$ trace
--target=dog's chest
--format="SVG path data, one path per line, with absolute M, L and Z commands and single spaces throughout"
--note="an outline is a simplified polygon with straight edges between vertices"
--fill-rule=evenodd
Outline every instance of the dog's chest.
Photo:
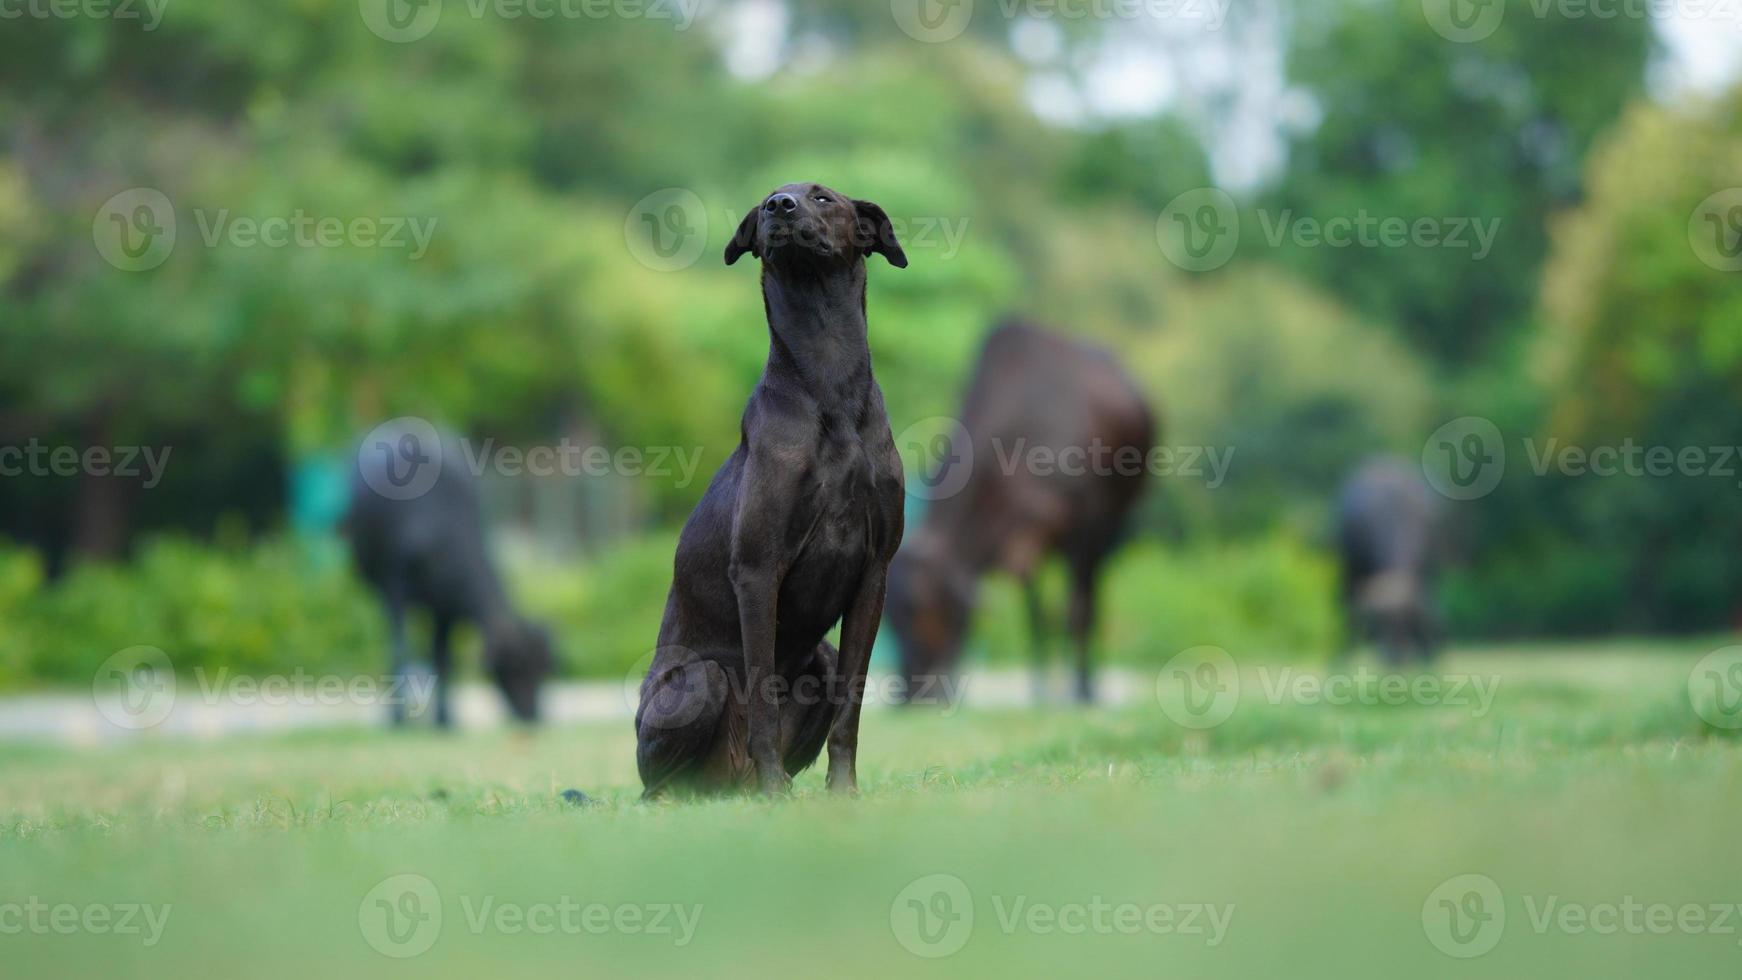
M 816 465 L 811 468 L 796 525 L 804 531 L 791 572 L 820 585 L 837 579 L 855 584 L 866 566 L 877 556 L 885 553 L 895 530 L 891 516 L 900 514 L 899 482 L 891 477 L 878 449 L 852 433 L 821 439 L 816 449 Z

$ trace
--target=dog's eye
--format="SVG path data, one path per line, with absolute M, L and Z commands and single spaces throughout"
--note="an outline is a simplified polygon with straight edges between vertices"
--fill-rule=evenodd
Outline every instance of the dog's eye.
M 818 194 L 814 198 L 817 202 L 826 204 L 831 203 L 831 199 L 827 195 Z

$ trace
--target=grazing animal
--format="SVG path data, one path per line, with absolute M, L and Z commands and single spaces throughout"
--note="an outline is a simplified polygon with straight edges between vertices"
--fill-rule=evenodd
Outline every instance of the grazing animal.
M 1109 352 L 1028 325 L 1007 322 L 988 336 L 963 406 L 961 420 L 969 446 L 953 450 L 928 481 L 940 494 L 891 567 L 890 621 L 898 639 L 908 702 L 933 699 L 955 669 L 981 577 L 993 569 L 1008 572 L 1020 580 L 1028 609 L 1037 700 L 1046 697 L 1047 631 L 1035 575 L 1043 559 L 1055 553 L 1065 559 L 1070 579 L 1069 630 L 1076 648 L 1076 697 L 1087 704 L 1094 696 L 1090 646 L 1100 569 L 1122 538 L 1129 514 L 1142 493 L 1157 426 L 1143 395 Z
M 359 450 L 347 527 L 356 568 L 385 604 L 391 640 L 392 671 L 402 692 L 410 665 L 405 635 L 405 615 L 412 606 L 427 609 L 432 621 L 432 660 L 435 672 L 434 709 L 436 724 L 451 727 L 452 629 L 460 622 L 474 623 L 484 637 L 484 667 L 500 689 L 514 718 L 532 724 L 539 719 L 539 688 L 554 666 L 547 630 L 515 613 L 489 558 L 475 480 L 463 467 L 460 447 L 454 439 L 438 439 L 439 446 L 425 446 L 428 436 L 411 427 L 398 431 L 379 428 Z M 383 493 L 398 482 L 414 491 L 425 485 L 408 466 L 437 466 L 426 492 Z M 391 707 L 391 722 L 402 725 L 408 709 L 402 696 Z
M 858 729 L 866 668 L 882 614 L 887 568 L 903 537 L 903 474 L 879 388 L 873 376 L 865 305 L 868 256 L 875 252 L 899 269 L 908 263 L 882 208 L 811 182 L 779 187 L 745 217 L 724 252 L 727 266 L 748 253 L 758 258 L 770 343 L 766 365 L 742 415 L 740 444 L 715 476 L 681 532 L 657 649 L 642 688 L 636 719 L 638 768 L 649 798 L 675 785 L 706 792 L 758 787 L 767 794 L 780 792 L 829 745 L 827 784 L 832 791 L 855 791 Z M 842 626 L 839 651 L 823 639 L 838 620 Z
M 1400 460 L 1386 458 L 1369 461 L 1358 468 L 1343 486 L 1336 505 L 1336 534 L 1341 560 L 1341 594 L 1347 622 L 1346 635 L 1351 645 L 1365 637 L 1377 642 L 1383 660 L 1394 665 L 1433 659 L 1441 640 L 1442 626 L 1433 593 L 1441 556 L 1442 503 L 1417 470 Z

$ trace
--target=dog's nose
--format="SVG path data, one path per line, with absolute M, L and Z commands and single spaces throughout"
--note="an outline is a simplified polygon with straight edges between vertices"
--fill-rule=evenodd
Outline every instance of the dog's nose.
M 765 210 L 774 213 L 790 213 L 796 210 L 798 205 L 796 197 L 792 193 L 780 192 L 769 197 L 765 203 Z

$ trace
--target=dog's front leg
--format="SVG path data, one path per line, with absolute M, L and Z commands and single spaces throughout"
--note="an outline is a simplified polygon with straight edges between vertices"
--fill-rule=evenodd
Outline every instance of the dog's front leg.
M 777 602 L 786 564 L 782 557 L 791 501 L 797 498 L 790 471 L 764 464 L 753 449 L 741 483 L 733 530 L 729 573 L 738 608 L 746 678 L 748 753 L 756 770 L 759 786 L 764 793 L 773 794 L 789 791 L 792 780 L 783 766 L 779 741 L 779 708 L 776 666 Z
M 866 569 L 842 623 L 841 643 L 836 681 L 838 685 L 836 714 L 828 741 L 829 757 L 827 784 L 831 792 L 856 792 L 856 755 L 859 725 L 868 664 L 881 619 L 885 597 L 887 568 L 881 561 L 875 561 Z
M 779 706 L 775 651 L 776 599 L 779 589 L 779 578 L 766 568 L 734 565 L 733 580 L 738 605 L 745 661 L 749 757 L 755 767 L 760 788 L 764 793 L 775 794 L 787 791 L 792 783 L 782 764 L 779 742 Z

